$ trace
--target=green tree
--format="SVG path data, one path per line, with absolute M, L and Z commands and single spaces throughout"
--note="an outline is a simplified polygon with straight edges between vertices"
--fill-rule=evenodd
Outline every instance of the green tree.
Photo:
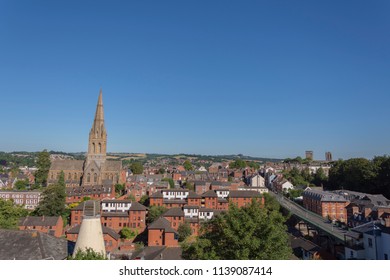
M 336 162 L 331 168 L 329 172 L 329 183 L 328 185 L 329 189 L 336 189 L 343 188 L 354 191 L 372 193 L 375 188 L 375 180 L 377 176 L 378 171 L 373 162 L 367 159 L 363 158 L 353 158 L 348 160 Z
M 234 161 L 229 164 L 229 168 L 234 169 L 239 169 L 244 168 L 248 165 L 247 164 L 244 160 L 238 159 Z
M 143 172 L 143 165 L 139 162 L 133 162 L 132 164 L 131 162 L 130 168 L 133 174 L 142 174 Z
M 185 184 L 185 188 L 192 191 L 195 191 L 195 187 L 193 182 L 186 181 Z
M 27 180 L 18 180 L 15 184 L 15 188 L 18 190 L 26 190 L 29 185 L 29 181 Z
M 149 196 L 145 194 L 144 196 L 143 194 L 139 201 L 139 203 L 145 206 L 148 206 L 149 204 Z
M 327 177 L 325 173 L 325 172 L 321 166 L 318 170 L 317 168 L 316 174 L 314 176 L 314 180 L 313 178 L 312 183 L 318 186 L 324 185 L 327 181 Z
M 51 165 L 50 158 L 50 154 L 46 151 L 48 150 L 44 150 L 38 154 L 38 157 L 36 165 L 38 169 L 35 173 L 35 183 L 37 187 L 43 187 L 47 186 L 47 182 L 49 170 Z
M 168 209 L 163 206 L 151 206 L 149 209 L 148 213 L 147 222 L 150 223 L 154 222 L 157 218 L 158 218 L 164 213 L 167 211 L 167 210 Z
M 28 211 L 22 207 L 14 204 L 12 200 L 6 200 L 0 199 L 0 228 L 5 229 L 17 229 L 18 224 L 21 217 L 24 217 L 28 215 Z
M 186 170 L 188 171 L 193 170 L 193 166 L 189 160 L 185 160 L 184 164 L 183 165 L 185 169 Z
M 40 216 L 59 216 L 64 214 L 65 210 L 66 195 L 65 186 L 64 173 L 62 170 L 59 179 L 57 183 L 49 186 L 43 191 L 42 196 L 42 200 L 40 200 L 38 207 L 35 209 L 34 214 Z
M 301 189 L 290 189 L 288 193 L 289 193 L 289 197 L 292 199 L 298 198 L 298 197 L 302 196 L 303 190 Z
M 183 252 L 182 257 L 185 259 L 204 259 L 249 260 L 274 260 L 289 259 L 292 253 L 291 248 L 289 244 L 286 225 L 284 225 L 285 219 L 275 206 L 277 204 L 272 197 L 268 196 L 264 203 L 271 203 L 268 205 L 262 206 L 260 202 L 254 201 L 246 207 L 240 208 L 230 205 L 228 211 L 220 214 L 204 224 L 200 235 L 195 242 L 189 243 L 186 242 L 182 243 Z
M 260 169 L 260 165 L 256 162 L 252 161 L 247 161 L 247 166 L 256 170 Z
M 309 181 L 305 180 L 305 179 L 302 175 L 302 174 L 307 177 L 309 178 L 310 175 L 307 175 L 307 170 L 302 172 L 297 169 L 299 168 L 294 167 L 292 169 L 288 171 L 284 171 L 284 175 L 287 180 L 291 181 L 291 183 L 295 186 L 304 186 L 309 184 Z
M 95 252 L 92 248 L 88 248 L 85 250 L 81 250 L 79 249 L 74 257 L 70 256 L 69 255 L 68 260 L 107 260 L 107 259 L 103 253 Z
M 120 234 L 121 238 L 126 239 L 132 239 L 139 234 L 138 233 L 136 230 L 134 231 L 127 227 L 125 227 L 121 229 Z
M 125 187 L 125 185 L 123 184 L 116 184 L 115 187 L 115 192 L 118 197 L 124 195 Z
M 165 169 L 161 167 L 160 169 L 159 167 L 158 174 L 165 174 L 166 173 Z
M 184 241 L 186 238 L 192 234 L 192 231 L 189 223 L 187 222 L 180 224 L 178 228 L 179 239 L 177 240 L 180 242 Z
M 133 194 L 129 194 L 127 197 L 127 199 L 134 201 L 136 201 L 136 199 Z

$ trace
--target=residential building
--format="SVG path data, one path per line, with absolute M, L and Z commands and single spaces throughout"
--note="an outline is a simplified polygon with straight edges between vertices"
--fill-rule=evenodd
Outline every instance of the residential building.
M 370 222 L 353 228 L 345 234 L 345 258 L 348 259 L 377 260 L 389 260 L 390 252 L 390 215 L 389 215 L 380 222 Z
M 51 235 L 57 237 L 61 237 L 63 234 L 63 220 L 61 216 L 27 216 L 29 217 L 24 217 L 20 219 L 19 224 L 18 223 L 19 230 L 34 230 Z
M 160 246 L 175 247 L 179 246 L 178 243 L 178 233 L 170 226 L 170 222 L 166 219 L 163 217 L 158 218 L 158 219 L 148 226 L 148 246 Z
M 15 205 L 23 206 L 26 209 L 32 210 L 36 208 L 38 205 L 41 198 L 41 192 L 39 191 L 12 191 L 0 190 L 0 199 L 8 200 L 12 199 Z
M 347 212 L 346 207 L 350 202 L 342 196 L 337 194 L 325 191 L 314 190 L 307 188 L 303 193 L 303 206 L 307 209 L 325 218 L 328 218 L 332 220 L 337 220 L 341 222 L 347 222 Z

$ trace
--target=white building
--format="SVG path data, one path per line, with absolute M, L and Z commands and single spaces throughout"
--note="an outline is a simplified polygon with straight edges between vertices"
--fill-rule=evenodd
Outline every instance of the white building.
M 249 181 L 250 185 L 250 186 L 255 187 L 265 187 L 265 180 L 261 175 L 257 174 L 257 175 L 252 176 Z
M 375 222 L 370 222 L 359 226 L 354 228 L 349 232 L 345 234 L 346 239 L 345 252 L 345 258 L 348 259 L 376 260 L 388 260 L 390 255 L 390 224 L 388 220 L 387 223 L 382 221 L 382 224 Z

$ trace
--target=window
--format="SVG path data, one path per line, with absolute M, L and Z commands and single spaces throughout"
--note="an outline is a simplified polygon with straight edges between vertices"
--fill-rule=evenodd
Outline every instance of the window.
M 368 238 L 368 245 L 371 249 L 373 245 L 372 240 L 371 238 Z
M 388 260 L 388 254 L 384 254 L 384 260 Z

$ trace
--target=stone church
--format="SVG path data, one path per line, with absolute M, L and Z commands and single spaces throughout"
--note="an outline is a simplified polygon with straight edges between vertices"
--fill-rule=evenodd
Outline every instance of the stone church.
M 64 171 L 65 177 L 66 187 L 82 187 L 88 189 L 93 186 L 111 186 L 118 183 L 123 183 L 124 181 L 121 175 L 122 165 L 121 161 L 106 160 L 107 138 L 107 134 L 104 122 L 104 112 L 102 96 L 102 90 L 100 90 L 95 116 L 92 127 L 89 134 L 88 152 L 87 153 L 86 160 L 52 160 L 47 183 L 52 184 L 58 181 L 61 171 Z

